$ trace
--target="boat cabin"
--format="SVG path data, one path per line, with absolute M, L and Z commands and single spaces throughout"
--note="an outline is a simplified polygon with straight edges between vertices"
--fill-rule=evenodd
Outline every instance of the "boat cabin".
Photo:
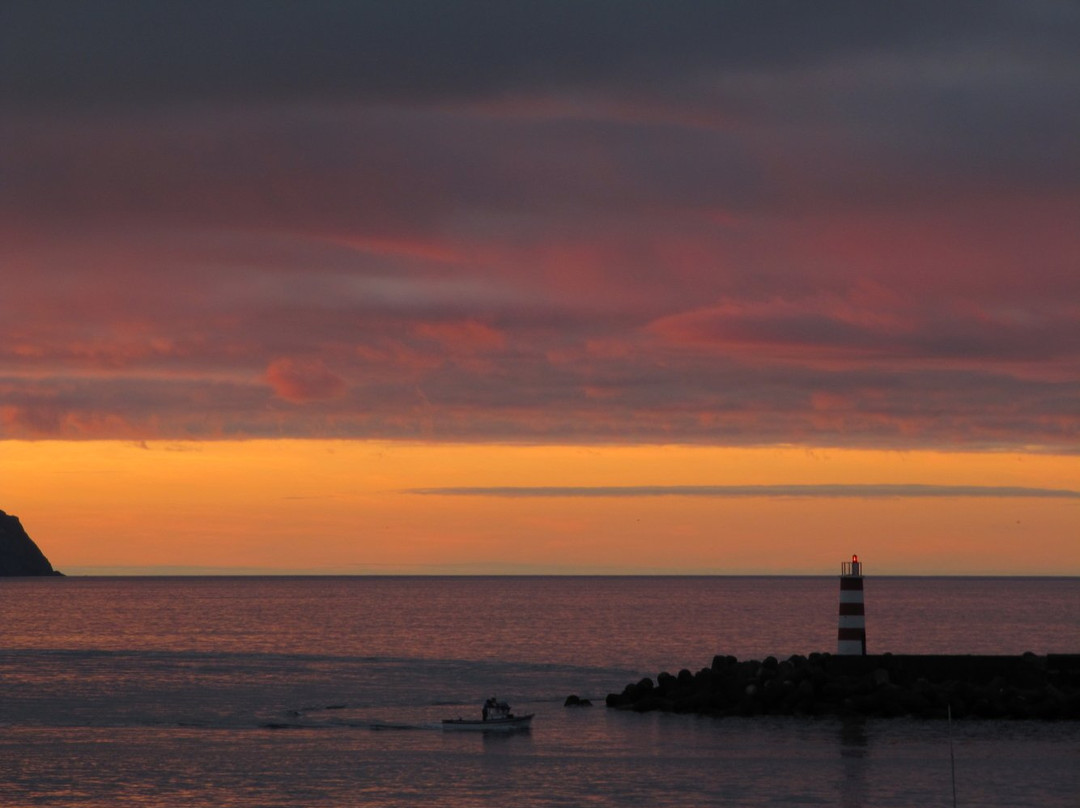
M 484 721 L 511 718 L 510 708 L 507 702 L 496 700 L 493 696 L 485 701 L 482 710 L 482 716 Z

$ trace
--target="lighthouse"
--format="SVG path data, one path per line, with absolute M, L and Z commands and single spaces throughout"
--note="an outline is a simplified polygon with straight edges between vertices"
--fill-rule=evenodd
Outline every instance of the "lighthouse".
M 857 555 L 852 555 L 851 562 L 842 562 L 840 583 L 837 654 L 842 655 L 866 655 L 866 640 L 862 566 Z

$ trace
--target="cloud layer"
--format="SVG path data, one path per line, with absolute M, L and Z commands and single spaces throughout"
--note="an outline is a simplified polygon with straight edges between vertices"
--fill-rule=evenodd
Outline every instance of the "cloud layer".
M 561 487 L 557 486 L 453 487 L 422 488 L 412 489 L 406 492 L 421 495 L 520 498 L 580 498 L 702 497 L 715 498 L 988 498 L 994 499 L 1013 498 L 1080 499 L 1080 491 L 1008 486 L 935 485 L 912 484 L 828 484 L 824 485 L 637 486 L 583 486 Z
M 454 440 L 1045 448 L 1075 452 L 1080 442 L 1080 153 L 1073 142 L 1080 127 L 1080 10 L 1050 2 L 913 3 L 879 8 L 841 2 L 231 3 L 200 5 L 53 2 L 7 4 L 0 15 L 0 437 L 173 437 L 330 436 Z

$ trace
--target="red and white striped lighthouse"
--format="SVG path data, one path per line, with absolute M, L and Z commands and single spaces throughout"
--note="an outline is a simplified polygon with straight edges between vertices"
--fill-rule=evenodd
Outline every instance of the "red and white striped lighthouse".
M 842 562 L 840 585 L 838 629 L 838 655 L 866 655 L 865 613 L 864 608 L 862 565 L 857 555 L 853 555 L 851 562 Z

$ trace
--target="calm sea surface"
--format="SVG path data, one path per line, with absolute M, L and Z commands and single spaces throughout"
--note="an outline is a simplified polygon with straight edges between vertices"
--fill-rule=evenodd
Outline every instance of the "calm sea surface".
M 0 806 L 704 806 L 951 806 L 950 740 L 947 722 L 776 718 L 722 719 L 616 712 L 601 706 L 605 694 L 645 675 L 706 667 L 717 652 L 749 659 L 835 649 L 837 586 L 836 578 L 91 578 L 0 580 Z M 1012 653 L 1080 652 L 1080 579 L 867 578 L 868 647 L 872 653 Z M 970 721 L 952 725 L 959 806 L 1077 806 L 1080 789 L 1080 723 Z M 442 732 L 440 718 L 474 715 L 492 693 L 510 701 L 517 712 L 536 712 L 532 731 L 507 735 Z M 571 692 L 600 702 L 591 709 L 566 710 L 561 703 Z

